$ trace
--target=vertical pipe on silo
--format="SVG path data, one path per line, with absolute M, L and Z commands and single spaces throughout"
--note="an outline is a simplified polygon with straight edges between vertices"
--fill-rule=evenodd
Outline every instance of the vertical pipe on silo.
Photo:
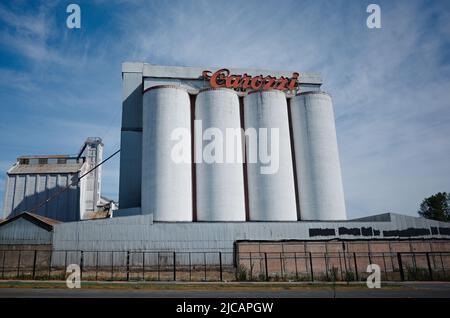
M 297 220 L 301 220 L 301 215 L 300 206 L 298 186 L 298 178 L 296 168 L 296 160 L 294 148 L 293 127 L 291 109 L 290 103 L 291 99 L 287 99 L 288 118 L 289 124 L 289 130 L 290 142 L 292 159 L 293 169 L 294 187 L 296 206 L 297 216 Z
M 298 187 L 300 202 L 300 208 L 302 220 L 346 220 L 346 214 L 342 181 L 337 142 L 334 116 L 331 97 L 327 93 L 321 92 L 306 92 L 297 95 L 291 99 L 291 111 L 293 126 L 294 146 L 296 161 L 296 168 L 298 180 Z
M 246 155 L 245 142 L 245 134 L 243 134 L 242 137 L 242 148 L 244 161 L 243 164 L 243 172 L 244 192 L 245 214 L 245 220 L 248 221 L 250 220 L 249 211 L 248 188 L 248 185 L 247 162 L 245 159 Z M 244 112 L 244 99 L 243 97 L 239 97 L 240 123 L 241 128 L 244 132 L 245 129 Z
M 192 160 L 191 167 L 191 177 L 192 183 L 191 181 L 192 193 L 192 220 L 197 222 L 197 199 L 196 188 L 197 190 L 196 181 L 196 165 L 194 160 Z M 191 136 L 191 159 L 195 157 L 195 134 L 194 130 L 195 122 L 195 107 L 196 95 L 191 94 L 193 95 L 189 95 L 190 99 L 190 120 L 191 128 L 190 132 Z
M 196 154 L 203 155 L 203 149 L 213 141 L 203 140 L 204 132 L 210 128 L 214 128 L 221 132 L 223 144 L 223 163 L 214 162 L 210 163 L 205 161 L 205 155 L 200 158 L 196 157 L 197 213 L 197 217 L 198 221 L 245 221 L 245 206 L 242 156 L 240 161 L 226 162 L 226 132 L 227 128 L 241 131 L 239 102 L 237 94 L 234 91 L 226 89 L 205 89 L 197 94 L 195 109 L 195 117 L 196 121 L 201 120 L 202 128 L 201 132 L 202 136 L 197 136 L 195 140 L 202 140 L 202 144 L 196 144 Z M 235 150 L 242 149 L 242 140 L 241 136 L 235 140 L 236 144 Z M 237 156 L 241 155 L 238 151 Z
M 191 175 L 192 171 L 191 142 L 190 136 L 191 126 L 190 103 L 188 92 L 176 86 L 164 85 L 150 88 L 144 92 L 143 103 L 142 182 L 142 214 L 148 214 L 153 213 L 153 220 L 158 221 L 192 221 L 192 184 Z M 173 147 L 181 141 L 172 139 L 172 132 L 180 127 L 188 134 L 186 142 L 188 146 L 187 153 L 188 161 L 178 163 L 173 160 L 172 153 Z
M 283 92 L 276 90 L 251 92 L 244 98 L 244 118 L 246 133 L 248 129 L 255 128 L 258 136 L 258 144 L 253 143 L 247 138 L 246 143 L 249 207 L 250 220 L 255 221 L 296 221 L 297 217 L 291 148 L 286 96 Z M 250 162 L 249 154 L 255 150 L 259 154 L 261 150 L 261 128 L 266 128 L 268 148 L 273 157 L 271 163 L 262 163 L 259 155 L 256 162 Z M 274 160 L 278 160 L 279 166 L 272 174 L 262 174 L 262 168 L 271 164 L 276 165 Z M 273 142 L 279 142 L 279 154 L 272 152 Z M 272 129 L 278 129 L 279 139 L 272 139 Z

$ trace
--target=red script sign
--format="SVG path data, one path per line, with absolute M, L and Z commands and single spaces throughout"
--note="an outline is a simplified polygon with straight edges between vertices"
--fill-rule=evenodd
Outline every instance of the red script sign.
M 213 73 L 210 71 L 206 70 L 202 72 L 203 78 L 208 79 L 212 88 L 227 87 L 225 88 L 239 89 L 268 90 L 275 89 L 283 91 L 290 90 L 295 90 L 298 86 L 298 81 L 299 73 L 294 72 L 291 78 L 284 77 L 282 76 L 278 78 L 271 76 L 265 76 L 261 75 L 253 77 L 247 74 L 239 75 L 230 74 L 229 69 L 220 69 Z

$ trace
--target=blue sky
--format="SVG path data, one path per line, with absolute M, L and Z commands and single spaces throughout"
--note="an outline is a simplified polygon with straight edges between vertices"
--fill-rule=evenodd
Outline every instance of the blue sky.
M 76 153 L 87 136 L 99 136 L 104 139 L 106 156 L 119 148 L 121 115 L 121 62 L 126 61 L 143 61 L 155 64 L 195 66 L 216 66 L 321 72 L 325 81 L 323 88 L 333 96 L 346 202 L 349 218 L 391 211 L 415 216 L 422 198 L 440 191 L 450 191 L 450 1 L 155 1 L 123 1 L 117 0 L 73 1 L 1 1 L 0 10 L 0 206 L 2 206 L 6 171 L 19 155 L 31 154 Z M 103 188 L 104 195 L 118 199 L 119 158 L 104 165 Z M 366 28 L 366 6 L 374 2 L 381 6 L 382 29 Z M 67 29 L 65 22 L 67 15 L 66 8 L 72 2 L 81 6 L 81 29 Z

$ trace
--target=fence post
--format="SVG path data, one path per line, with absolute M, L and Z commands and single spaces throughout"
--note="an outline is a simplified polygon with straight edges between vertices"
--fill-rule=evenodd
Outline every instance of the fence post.
M 143 281 L 145 281 L 145 252 L 143 252 L 143 267 L 142 269 Z
M 98 258 L 99 260 L 99 251 L 96 251 L 96 282 L 98 279 L 98 275 L 99 263 Z
M 81 279 L 83 274 L 84 260 L 84 253 L 85 252 L 81 251 L 80 260 L 80 277 Z
M 310 268 L 311 277 L 311 281 L 314 281 L 314 273 L 313 269 L 312 254 L 313 253 L 309 252 L 309 256 Z
M 173 280 L 176 281 L 176 253 L 174 250 L 173 255 Z
M 222 254 L 223 253 L 219 252 L 219 258 L 220 274 L 220 280 L 222 283 L 223 279 L 222 266 Z
M 266 281 L 269 281 L 268 267 L 267 256 L 267 252 L 264 252 L 265 260 L 265 267 Z
M 344 278 L 342 266 L 341 254 L 338 250 L 339 264 L 341 276 L 341 279 L 343 282 Z
M 129 281 L 130 275 L 130 251 L 127 251 L 127 258 L 126 273 L 126 277 L 127 281 Z
M 51 268 L 53 253 L 53 251 L 50 251 L 49 262 L 48 273 L 48 277 L 50 280 L 51 276 Z
M 160 254 L 161 253 L 157 252 L 157 267 L 158 277 L 158 281 L 160 281 Z
M 284 280 L 284 274 L 283 263 L 282 252 L 280 252 L 280 267 L 281 275 L 281 279 Z
M 17 277 L 18 279 L 20 275 L 20 271 L 21 257 L 21 250 L 19 250 L 18 259 L 17 273 Z
M 65 268 L 64 267 L 65 276 L 66 278 L 67 270 L 67 249 L 65 252 L 65 261 L 64 266 Z
M 3 253 L 2 266 L 2 279 L 4 279 L 5 263 L 6 252 L 4 249 Z
M 34 251 L 33 266 L 32 277 L 33 281 L 35 279 L 36 267 L 37 254 L 37 250 Z
M 401 281 L 404 281 L 405 280 L 403 268 L 402 263 L 401 253 L 399 252 L 398 251 L 397 256 L 398 262 L 400 275 Z
M 429 256 L 429 252 L 426 252 L 426 255 L 428 268 L 430 280 L 433 280 L 433 276 L 430 260 Z
M 114 278 L 114 251 L 111 251 L 111 279 L 113 282 Z
M 189 252 L 188 256 L 189 254 L 189 278 L 191 279 L 189 279 L 191 282 L 192 278 L 192 273 L 191 258 L 191 252 Z
M 345 276 L 347 283 L 348 281 L 348 276 L 349 278 L 347 264 L 346 256 L 346 252 L 344 248 L 343 254 L 344 264 L 345 274 L 346 272 Z
M 250 253 L 249 257 L 251 258 L 249 258 L 250 264 L 250 280 L 253 280 L 253 272 L 252 257 L 252 252 L 248 252 Z
M 298 282 L 299 278 L 298 273 L 297 258 L 297 252 L 294 252 L 295 269 L 296 273 L 296 279 Z
M 385 258 L 385 254 L 386 253 L 382 252 L 383 262 L 384 266 L 385 278 L 383 279 L 388 280 L 389 280 L 387 272 L 387 266 Z
M 353 252 L 354 261 L 355 273 L 356 281 L 359 281 L 359 277 L 357 263 L 356 252 Z
M 203 252 L 204 258 L 204 279 L 206 282 L 207 278 L 207 272 L 206 257 L 206 252 Z

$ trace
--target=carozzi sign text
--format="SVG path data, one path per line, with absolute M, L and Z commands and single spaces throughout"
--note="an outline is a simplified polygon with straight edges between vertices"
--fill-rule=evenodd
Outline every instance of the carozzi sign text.
M 258 90 L 270 90 L 293 91 L 297 89 L 298 83 L 299 73 L 294 72 L 290 78 L 282 76 L 280 77 L 258 75 L 253 77 L 245 73 L 241 75 L 230 74 L 229 69 L 220 69 L 213 73 L 213 72 L 206 70 L 202 72 L 202 77 L 210 82 L 210 86 L 213 88 L 225 88 L 247 90 L 247 89 Z

